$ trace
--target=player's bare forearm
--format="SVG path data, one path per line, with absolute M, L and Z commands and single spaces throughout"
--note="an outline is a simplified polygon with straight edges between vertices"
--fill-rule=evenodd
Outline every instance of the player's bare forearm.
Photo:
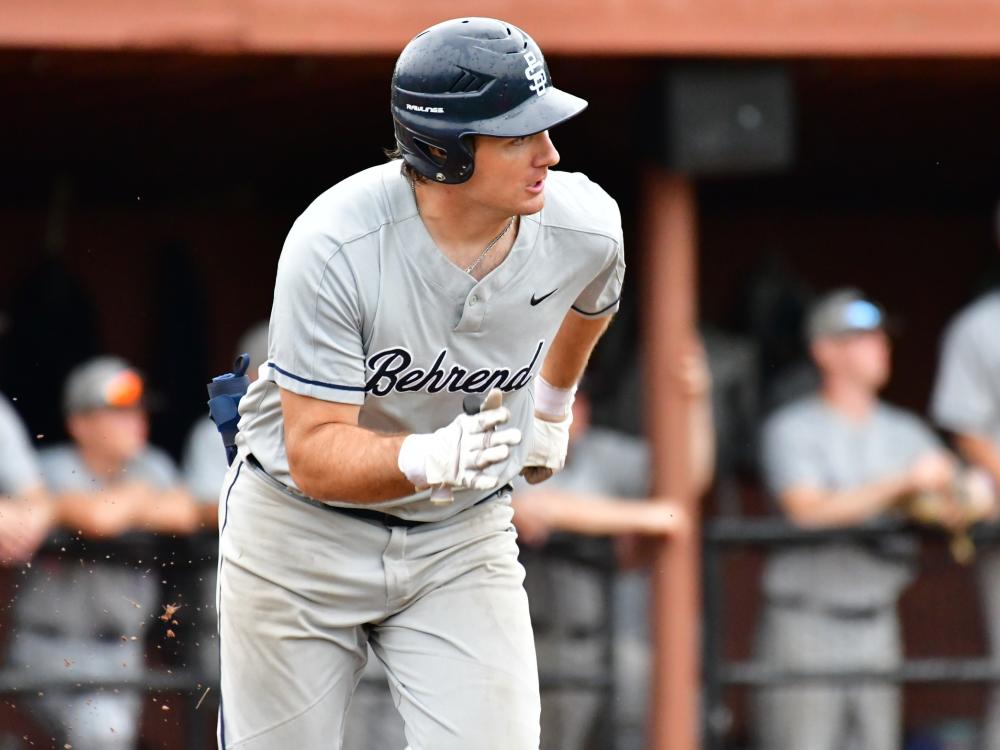
M 36 486 L 20 493 L 15 497 L 0 497 L 0 564 L 20 563 L 29 560 L 44 540 L 55 518 L 54 503 L 42 487 Z
M 193 497 L 185 491 L 177 489 L 161 490 L 151 489 L 148 498 L 142 503 L 137 521 L 137 527 L 144 531 L 166 533 L 188 534 L 193 532 L 199 528 L 199 508 Z
M 398 468 L 399 451 L 405 436 L 381 434 L 358 426 L 359 406 L 329 402 L 298 395 L 282 389 L 281 398 L 290 471 L 297 487 L 316 500 L 337 500 L 367 504 L 412 494 L 415 489 Z
M 198 522 L 200 527 L 205 530 L 213 530 L 218 528 L 218 502 L 212 502 L 210 503 L 199 503 L 198 514 Z
M 689 470 L 692 484 L 696 495 L 701 496 L 706 492 L 712 481 L 715 467 L 715 435 L 710 400 L 707 395 L 694 403 L 689 424 L 690 456 L 690 466 Z
M 782 506 L 792 523 L 805 528 L 825 528 L 857 525 L 884 512 L 917 489 L 908 474 L 904 473 L 876 481 L 855 489 L 832 492 L 808 487 L 792 487 L 781 498 Z
M 198 510 L 193 498 L 186 492 L 172 489 L 162 490 L 142 482 L 125 482 L 97 492 L 69 492 L 58 496 L 55 506 L 55 523 L 62 527 L 79 531 L 86 537 L 111 538 L 132 530 L 167 533 L 189 533 L 197 528 Z
M 520 516 L 537 515 L 537 522 L 551 530 L 556 530 L 591 536 L 614 536 L 626 534 L 655 535 L 671 534 L 683 531 L 687 526 L 686 512 L 677 504 L 662 498 L 625 501 L 607 497 L 574 492 L 540 490 L 521 494 L 513 500 L 515 527 Z
M 570 311 L 564 319 L 542 365 L 541 374 L 545 381 L 558 388 L 570 388 L 577 384 L 583 373 L 594 347 L 609 325 L 612 315 L 590 319 Z
M 689 438 L 689 473 L 694 491 L 697 496 L 704 494 L 711 482 L 715 466 L 715 433 L 712 415 L 711 392 L 711 378 L 704 349 L 700 342 L 696 342 L 692 347 L 691 351 L 684 355 L 681 361 L 679 374 L 683 391 L 690 399 Z
M 965 459 L 972 464 L 979 466 L 989 472 L 996 486 L 1000 488 L 1000 446 L 988 437 L 983 435 L 969 433 L 955 435 L 955 444 L 958 450 Z
M 104 491 L 91 493 L 85 492 L 69 492 L 58 495 L 56 499 L 56 525 L 81 532 L 84 537 L 103 538 L 114 537 L 136 526 L 140 511 L 135 497 L 115 489 Z

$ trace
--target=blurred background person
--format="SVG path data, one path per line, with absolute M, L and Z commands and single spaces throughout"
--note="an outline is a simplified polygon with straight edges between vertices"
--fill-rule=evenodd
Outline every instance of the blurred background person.
M 198 560 L 192 571 L 194 579 L 192 589 L 195 605 L 191 623 L 195 636 L 190 643 L 195 646 L 194 659 L 206 679 L 217 681 L 219 676 L 215 592 L 217 573 L 217 541 L 219 496 L 228 465 L 224 445 L 214 422 L 208 417 L 206 408 L 204 416 L 198 419 L 190 429 L 184 445 L 181 472 L 184 483 L 198 504 L 199 528 L 208 538 L 196 550 Z M 251 366 L 246 373 L 251 382 L 257 379 L 259 367 L 266 363 L 268 324 L 266 320 L 255 324 L 245 331 L 237 344 L 235 356 L 245 353 L 249 354 Z
M 995 289 L 978 298 L 956 316 L 945 333 L 931 407 L 933 418 L 938 425 L 953 435 L 955 447 L 966 461 L 988 473 L 995 488 L 1000 486 L 1000 290 Z M 1000 547 L 985 548 L 980 554 L 977 568 L 979 588 L 991 651 L 995 659 L 1000 659 Z M 1000 691 L 994 691 L 987 714 L 982 743 L 983 750 L 1000 750 Z M 994 214 L 994 229 L 996 240 L 1000 245 L 1000 203 Z M 993 508 L 993 521 L 997 517 Z
M 197 510 L 193 500 L 181 485 L 175 467 L 165 454 L 147 444 L 147 415 L 142 403 L 143 382 L 139 374 L 117 357 L 98 357 L 78 366 L 67 376 L 62 403 L 72 443 L 40 451 L 42 474 L 55 499 L 57 522 L 68 534 L 44 549 L 28 572 L 13 612 L 14 628 L 7 665 L 29 676 L 51 681 L 51 687 L 27 700 L 41 723 L 62 734 L 75 750 L 127 750 L 136 747 L 143 692 L 129 689 L 60 690 L 59 685 L 142 678 L 147 627 L 159 621 L 160 565 L 126 550 L 129 532 L 189 533 L 197 527 Z M 99 540 L 117 540 L 120 546 L 102 545 Z
M 918 417 L 882 402 L 878 395 L 890 377 L 890 345 L 882 309 L 855 290 L 845 289 L 823 296 L 810 311 L 805 330 L 821 380 L 819 392 L 796 400 L 776 411 L 763 427 L 762 470 L 767 487 L 781 511 L 795 525 L 807 528 L 853 527 L 893 514 L 915 493 L 947 493 L 956 474 L 956 465 L 932 432 Z M 896 607 L 899 596 L 914 576 L 917 548 L 911 537 L 892 535 L 873 543 L 837 542 L 792 547 L 772 554 L 763 573 L 764 605 L 756 646 L 761 663 L 780 669 L 891 669 L 901 664 L 902 646 Z M 901 739 L 900 689 L 895 684 L 825 684 L 762 688 L 755 695 L 755 732 L 760 750 L 899 750 Z
M 646 701 L 649 686 L 648 577 L 644 571 L 616 572 L 613 550 L 602 545 L 595 549 L 591 537 L 617 537 L 619 565 L 627 568 L 631 562 L 627 540 L 634 535 L 660 536 L 686 533 L 690 525 L 682 506 L 670 500 L 649 497 L 651 475 L 648 445 L 639 438 L 591 424 L 591 399 L 583 388 L 574 399 L 566 467 L 541 484 L 531 486 L 519 481 L 513 497 L 514 524 L 527 553 L 522 556 L 542 684 L 541 750 L 600 750 L 613 734 L 620 750 L 643 748 Z M 685 358 L 678 373 L 693 404 L 691 427 L 691 474 L 696 493 L 703 493 L 711 480 L 714 442 L 709 394 L 709 378 L 702 350 Z M 545 675 L 561 675 L 586 681 L 614 679 L 615 706 L 608 706 L 601 691 L 592 687 L 544 686 Z M 614 664 L 610 675 L 608 647 L 613 647 Z M 611 627 L 615 643 L 608 643 L 607 630 Z
M 16 564 L 28 561 L 44 539 L 54 517 L 54 508 L 44 487 L 41 472 L 34 447 L 24 426 L 9 400 L 0 393 L 0 564 Z

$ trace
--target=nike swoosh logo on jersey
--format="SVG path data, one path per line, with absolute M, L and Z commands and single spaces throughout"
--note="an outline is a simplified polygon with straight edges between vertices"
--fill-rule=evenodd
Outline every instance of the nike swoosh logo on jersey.
M 530 302 L 530 306 L 535 306 L 542 302 L 557 291 L 559 290 L 557 288 L 542 296 L 537 298 L 536 298 L 533 293 Z

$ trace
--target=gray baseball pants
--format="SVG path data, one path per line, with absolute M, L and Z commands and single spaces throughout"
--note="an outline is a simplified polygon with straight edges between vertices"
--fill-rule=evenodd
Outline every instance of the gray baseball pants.
M 901 710 L 900 691 L 896 686 L 873 682 L 861 684 L 824 684 L 792 685 L 758 690 L 754 698 L 754 721 L 757 747 L 764 750 L 898 750 L 901 746 Z M 814 609 L 767 605 L 758 635 L 757 658 L 771 666 L 794 669 L 872 669 L 897 667 L 902 656 L 898 620 L 894 608 L 888 606 L 873 617 L 853 618 L 836 617 Z
M 348 706 L 366 662 L 368 645 L 384 665 L 410 750 L 537 750 L 539 743 L 539 692 L 535 652 L 508 496 L 488 500 L 447 520 L 407 528 L 361 519 L 293 497 L 252 465 L 237 459 L 227 476 L 220 503 L 220 546 L 219 603 L 221 670 L 220 748 L 227 750 L 341 750 Z

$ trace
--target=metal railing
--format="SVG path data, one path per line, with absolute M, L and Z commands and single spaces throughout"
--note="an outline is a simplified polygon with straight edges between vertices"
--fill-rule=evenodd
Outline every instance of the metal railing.
M 73 693 L 115 690 L 164 695 L 168 700 L 171 715 L 182 727 L 183 747 L 189 750 L 208 750 L 216 745 L 207 739 L 206 725 L 213 720 L 218 707 L 219 689 L 217 679 L 195 668 L 175 668 L 167 663 L 129 678 L 71 680 L 55 680 L 23 670 L 0 668 L 0 695 L 21 701 L 43 693 Z M 599 627 L 602 644 L 602 663 L 599 673 L 540 673 L 539 678 L 542 692 L 561 690 L 590 691 L 601 694 L 606 716 L 610 714 L 615 704 L 613 673 L 614 635 L 612 624 L 611 594 L 615 573 L 613 549 L 607 541 L 555 534 L 542 549 L 524 548 L 522 556 L 541 562 L 552 559 L 570 562 L 601 577 L 606 617 Z M 89 541 L 66 535 L 45 547 L 39 554 L 68 561 L 79 559 L 110 564 L 163 563 L 169 565 L 173 575 L 190 578 L 186 590 L 194 592 L 194 579 L 211 563 L 218 545 L 209 534 L 175 539 L 139 534 L 131 534 L 119 540 Z M 615 749 L 614 722 L 604 722 L 600 727 L 599 746 L 607 750 Z M 387 689 L 381 679 L 364 675 L 359 689 L 376 690 Z M 39 727 L 50 738 L 58 731 L 58 727 Z M 66 738 L 53 737 L 61 747 Z
M 940 684 L 945 683 L 1000 683 L 1000 664 L 989 658 L 937 658 L 907 659 L 895 669 L 785 669 L 753 661 L 728 662 L 724 659 L 722 646 L 725 609 L 722 566 L 724 555 L 736 549 L 753 548 L 776 548 L 839 541 L 873 541 L 896 535 L 928 535 L 936 532 L 902 522 L 879 522 L 851 528 L 827 529 L 800 529 L 779 518 L 759 519 L 721 519 L 709 521 L 704 525 L 702 541 L 703 567 L 703 745 L 706 750 L 722 750 L 729 725 L 729 714 L 724 698 L 725 688 L 732 686 L 760 687 L 791 684 L 817 684 L 870 682 L 899 684 L 906 683 Z M 980 525 L 971 530 L 971 537 L 978 546 L 1000 543 L 1000 525 Z

